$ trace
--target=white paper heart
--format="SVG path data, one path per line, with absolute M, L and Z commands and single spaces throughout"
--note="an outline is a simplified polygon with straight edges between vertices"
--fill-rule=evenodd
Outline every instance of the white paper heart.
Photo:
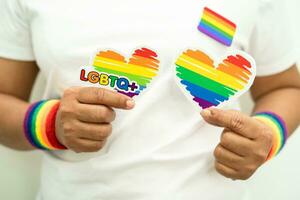
M 84 66 L 80 68 L 79 79 L 79 84 L 83 86 L 89 86 L 100 87 L 114 90 L 118 92 L 126 95 L 130 97 L 138 96 L 147 86 L 158 73 L 159 66 L 159 62 L 157 54 L 153 51 L 147 48 L 140 48 L 135 50 L 131 57 L 127 61 L 124 56 L 117 52 L 112 50 L 102 50 L 98 51 L 91 61 L 90 65 Z
M 226 54 L 220 63 L 214 64 L 214 60 L 201 50 L 194 50 L 188 49 L 180 55 L 176 61 L 176 81 L 185 95 L 195 103 L 196 102 L 201 109 L 212 107 L 222 107 L 227 103 L 236 99 L 241 95 L 248 91 L 254 80 L 256 73 L 256 65 L 254 59 L 246 53 L 242 51 L 232 51 Z

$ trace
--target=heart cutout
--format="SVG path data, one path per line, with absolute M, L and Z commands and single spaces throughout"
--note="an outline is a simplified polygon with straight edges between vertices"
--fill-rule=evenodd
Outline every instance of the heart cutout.
M 187 97 L 191 99 L 199 105 L 201 109 L 212 107 L 220 107 L 232 100 L 236 99 L 250 88 L 254 80 L 256 73 L 256 67 L 254 59 L 249 55 L 241 51 L 232 52 L 227 54 L 223 60 L 219 63 L 217 68 L 215 67 L 213 59 L 208 56 L 204 51 L 188 49 L 180 55 L 176 61 L 176 79 L 179 86 Z
M 113 50 L 99 51 L 93 58 L 90 66 L 85 66 L 80 68 L 80 82 L 85 85 L 103 87 L 112 89 L 118 92 L 126 95 L 132 97 L 139 95 L 142 90 L 144 90 L 151 81 L 157 74 L 159 67 L 159 62 L 157 54 L 153 51 L 147 48 L 141 48 L 134 51 L 134 52 L 127 62 L 125 59 L 125 57 Z

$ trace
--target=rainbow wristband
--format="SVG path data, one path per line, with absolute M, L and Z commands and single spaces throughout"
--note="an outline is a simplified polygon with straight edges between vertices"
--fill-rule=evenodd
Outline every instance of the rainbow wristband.
M 288 137 L 288 133 L 286 125 L 284 121 L 281 117 L 276 114 L 272 112 L 258 112 L 260 113 L 256 113 L 253 117 L 261 121 L 269 126 L 273 129 L 274 134 L 273 141 L 273 145 L 271 149 L 267 158 L 267 160 L 269 160 L 277 155 L 282 149 L 286 142 Z
M 43 100 L 38 102 L 31 104 L 26 113 L 23 123 L 23 127 L 25 135 L 30 144 L 35 147 L 40 149 L 47 150 L 58 150 L 67 149 L 57 140 L 55 132 L 55 122 L 56 114 L 60 104 L 59 100 Z

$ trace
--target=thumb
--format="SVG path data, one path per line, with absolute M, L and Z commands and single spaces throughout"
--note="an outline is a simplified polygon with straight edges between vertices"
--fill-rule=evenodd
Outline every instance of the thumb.
M 231 110 L 222 110 L 215 108 L 208 108 L 210 109 L 206 109 L 201 112 L 201 115 L 207 123 L 208 123 L 215 126 L 227 128 L 237 133 L 239 133 L 246 136 L 246 137 L 250 137 L 252 136 L 248 133 L 255 131 L 256 126 L 251 118 L 245 115 L 240 112 Z
M 201 115 L 206 122 L 212 125 L 220 127 L 224 127 L 225 128 L 227 124 L 228 123 L 224 121 L 229 121 L 224 119 L 224 113 L 219 109 L 213 108 L 209 108 L 201 111 Z M 222 111 L 225 112 L 227 111 Z

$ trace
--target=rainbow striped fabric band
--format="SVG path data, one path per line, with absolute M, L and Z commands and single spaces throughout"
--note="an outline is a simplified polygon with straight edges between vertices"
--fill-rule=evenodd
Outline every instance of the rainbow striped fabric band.
M 59 100 L 43 100 L 38 102 L 31 104 L 26 113 L 23 123 L 24 132 L 27 139 L 31 145 L 37 148 L 45 150 L 58 150 L 67 149 L 62 145 L 60 144 L 56 137 L 55 132 L 55 120 L 57 111 L 59 107 Z
M 261 121 L 269 126 L 274 130 L 274 134 L 273 145 L 269 154 L 267 160 L 269 160 L 277 155 L 281 150 L 285 144 L 287 140 L 288 136 L 288 133 L 286 125 L 284 121 L 281 117 L 276 114 L 272 112 L 258 112 L 260 113 L 256 113 L 254 117 L 255 118 Z
M 236 25 L 232 22 L 217 13 L 206 7 L 205 6 L 201 20 L 198 26 L 198 30 L 203 33 L 221 43 L 227 46 L 231 46 L 236 30 Z

